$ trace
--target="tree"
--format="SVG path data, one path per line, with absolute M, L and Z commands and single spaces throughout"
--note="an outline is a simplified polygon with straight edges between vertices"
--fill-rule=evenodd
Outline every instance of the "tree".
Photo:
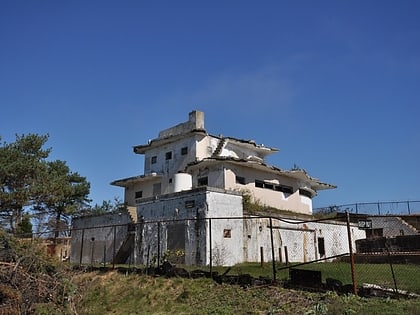
M 28 238 L 32 237 L 32 226 L 31 219 L 30 215 L 26 213 L 26 214 L 23 215 L 22 220 L 18 223 L 16 231 L 17 236 L 19 237 Z
M 75 172 L 71 172 L 69 168 L 64 161 L 57 160 L 52 162 L 46 162 L 42 188 L 38 195 L 39 199 L 35 209 L 39 212 L 47 214 L 47 226 L 50 230 L 54 230 L 54 239 L 60 235 L 60 231 L 68 229 L 71 216 L 86 209 L 89 202 L 88 196 L 90 191 L 90 183 L 82 176 Z
M 70 216 L 87 207 L 90 185 L 85 178 L 75 172 L 71 172 L 65 161 L 46 161 L 51 150 L 43 148 L 48 139 L 48 135 L 27 134 L 29 135 L 16 136 L 15 142 L 11 143 L 4 142 L 0 147 L 0 218 L 3 224 L 15 235 L 22 227 L 22 220 L 25 216 L 25 212 L 31 211 L 32 215 L 45 218 L 50 229 L 55 230 L 54 237 L 59 236 L 59 232 L 63 227 L 67 227 Z M 25 229 L 29 228 L 26 221 Z
M 113 201 L 108 200 L 104 200 L 101 205 L 97 204 L 94 205 L 94 206 L 87 210 L 87 213 L 97 215 L 107 213 L 127 210 L 127 205 L 121 201 L 118 197 L 114 197 Z
M 0 192 L 0 214 L 7 224 L 12 233 L 16 233 L 17 226 L 20 224 L 23 217 L 24 208 L 33 205 L 36 199 L 36 191 L 40 191 L 40 187 L 43 170 L 42 163 L 49 155 L 51 149 L 44 149 L 43 147 L 48 139 L 48 135 L 29 134 L 20 136 L 16 135 L 16 141 L 9 144 L 5 142 L 0 147 L 0 181 L 1 185 Z

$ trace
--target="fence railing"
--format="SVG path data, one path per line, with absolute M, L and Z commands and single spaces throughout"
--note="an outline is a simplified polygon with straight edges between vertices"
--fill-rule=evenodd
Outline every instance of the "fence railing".
M 90 227 L 86 223 L 85 227 L 73 228 L 71 234 L 70 262 L 80 266 L 116 268 L 122 266 L 147 273 L 162 269 L 164 265 L 176 266 L 188 274 L 201 270 L 203 274 L 212 276 L 249 274 L 256 278 L 264 278 L 289 285 L 364 294 L 373 290 L 388 292 L 399 293 L 403 290 L 420 294 L 420 244 L 418 230 L 399 216 L 389 216 L 375 217 L 368 225 L 360 225 L 351 222 L 349 214 L 331 219 L 305 220 L 270 217 L 250 217 L 196 218 L 177 220 L 142 221 L 136 223 Z
M 360 203 L 356 203 L 340 205 L 334 205 L 313 209 L 314 213 L 324 213 L 339 212 L 343 213 L 347 212 L 355 214 L 382 215 L 403 215 L 420 214 L 420 201 L 389 201 L 387 202 L 378 202 Z

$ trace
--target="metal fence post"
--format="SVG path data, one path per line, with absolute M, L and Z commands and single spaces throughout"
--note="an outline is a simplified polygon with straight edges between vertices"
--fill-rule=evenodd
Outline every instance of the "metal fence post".
M 83 251 L 84 239 L 84 231 L 86 230 L 82 229 L 81 244 L 80 251 L 79 264 L 79 268 L 82 264 Z
M 352 245 L 351 231 L 350 226 L 350 218 L 349 213 L 350 212 L 346 211 L 347 227 L 348 236 L 349 252 L 350 256 L 351 274 L 352 278 L 353 290 L 354 295 L 357 295 L 357 287 L 355 273 L 354 257 Z
M 113 228 L 113 269 L 115 268 L 116 252 L 116 225 L 114 225 Z
M 157 267 L 159 270 L 160 266 L 160 235 L 161 223 L 159 222 L 157 222 L 157 243 L 158 241 L 157 248 Z
M 213 278 L 212 265 L 212 229 L 211 218 L 209 218 L 209 260 L 210 274 L 211 278 Z
M 103 255 L 103 266 L 105 269 L 106 265 L 106 241 L 104 242 Z
M 270 224 L 270 232 L 271 244 L 272 262 L 273 276 L 273 280 L 276 281 L 276 274 L 275 257 L 275 252 L 274 245 L 273 232 L 272 219 L 270 216 L 269 220 Z

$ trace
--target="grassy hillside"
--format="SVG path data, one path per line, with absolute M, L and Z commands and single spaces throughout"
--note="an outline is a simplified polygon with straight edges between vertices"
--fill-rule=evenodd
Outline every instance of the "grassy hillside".
M 210 279 L 192 279 L 155 277 L 132 274 L 122 274 L 114 271 L 105 273 L 98 272 L 80 273 L 74 275 L 72 280 L 75 288 L 71 300 L 73 307 L 79 315 L 86 314 L 303 314 L 307 315 L 314 314 L 420 314 L 420 300 L 365 299 L 352 296 L 338 296 L 334 293 L 312 293 L 285 289 L 273 286 L 255 287 L 246 289 L 233 285 L 218 285 Z

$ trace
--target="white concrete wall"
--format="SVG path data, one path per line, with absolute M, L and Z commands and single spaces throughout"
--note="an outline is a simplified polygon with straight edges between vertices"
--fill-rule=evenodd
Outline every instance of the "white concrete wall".
M 400 235 L 415 235 L 419 233 L 412 227 L 398 217 L 386 216 L 373 216 L 368 218 L 368 219 L 372 221 L 372 229 L 383 229 L 383 237 L 394 237 Z
M 205 220 L 196 221 L 195 218 L 205 218 L 206 204 L 206 197 L 205 190 L 200 191 L 182 192 L 160 197 L 154 200 L 145 201 L 137 206 L 137 214 L 139 219 L 141 218 L 147 223 L 137 231 L 142 235 L 137 238 L 142 240 L 139 249 L 140 262 L 144 264 L 147 262 L 147 256 L 149 253 L 149 260 L 154 256 L 158 256 L 158 246 L 157 239 L 158 221 L 163 221 L 160 226 L 160 256 L 161 258 L 168 249 L 167 244 L 168 238 L 167 229 L 168 225 L 175 224 L 185 224 L 185 259 L 185 264 L 205 264 L 206 250 L 206 235 Z M 191 202 L 192 206 L 187 206 L 188 202 Z
M 142 244 L 139 256 L 142 263 L 146 263 L 148 250 L 149 258 L 157 255 L 157 221 L 165 221 L 160 225 L 161 257 L 167 250 L 167 226 L 171 224 L 185 224 L 185 254 L 185 263 L 192 265 L 196 264 L 209 265 L 211 256 L 213 265 L 233 265 L 243 261 L 243 236 L 242 220 L 226 219 L 221 220 L 216 218 L 225 217 L 242 217 L 242 197 L 237 194 L 229 194 L 211 190 L 202 189 L 189 192 L 183 192 L 148 201 L 138 205 L 137 210 L 138 218 L 143 218 L 145 222 L 142 237 Z M 194 202 L 194 207 L 186 208 L 186 202 Z M 209 220 L 211 219 L 211 246 L 210 239 Z M 226 237 L 225 230 L 230 230 L 230 237 Z M 150 220 L 154 222 L 149 224 Z M 197 221 L 196 218 L 202 219 Z
M 218 219 L 216 218 L 231 217 L 241 218 L 243 214 L 242 207 L 242 199 L 241 195 L 234 195 L 213 191 L 207 193 L 207 197 L 208 209 L 207 218 L 211 218 L 212 236 L 211 234 L 212 261 L 213 265 L 218 265 L 231 266 L 243 262 L 243 223 L 241 219 Z M 207 265 L 210 260 L 210 250 L 207 253 Z M 210 235 L 208 235 L 208 248 L 210 248 Z
M 283 222 L 272 218 L 274 251 L 275 260 L 285 262 L 286 260 L 285 248 L 287 246 L 288 262 L 306 262 L 347 253 L 349 252 L 347 232 L 347 227 L 345 223 L 339 222 L 313 222 L 301 223 L 295 220 L 287 220 L 300 224 L 295 224 Z M 250 262 L 261 262 L 260 247 L 263 247 L 263 251 L 264 261 L 272 261 L 270 230 L 269 218 L 260 218 L 252 217 L 244 226 L 244 260 Z M 365 238 L 365 231 L 359 229 L 354 225 L 351 226 L 352 245 L 355 250 L 355 240 Z M 318 237 L 324 238 L 325 250 L 325 254 L 322 258 L 318 250 Z
M 277 208 L 279 209 L 292 211 L 297 213 L 308 214 L 312 214 L 312 200 L 305 196 L 299 194 L 299 188 L 302 183 L 294 179 L 287 177 L 251 169 L 230 164 L 225 164 L 225 189 L 237 191 L 246 191 L 250 193 L 254 201 L 264 206 Z M 288 194 L 278 191 L 263 188 L 255 187 L 255 180 L 267 181 L 277 185 L 279 184 L 292 187 L 294 192 L 293 194 Z M 245 185 L 236 183 L 236 176 L 245 177 Z

